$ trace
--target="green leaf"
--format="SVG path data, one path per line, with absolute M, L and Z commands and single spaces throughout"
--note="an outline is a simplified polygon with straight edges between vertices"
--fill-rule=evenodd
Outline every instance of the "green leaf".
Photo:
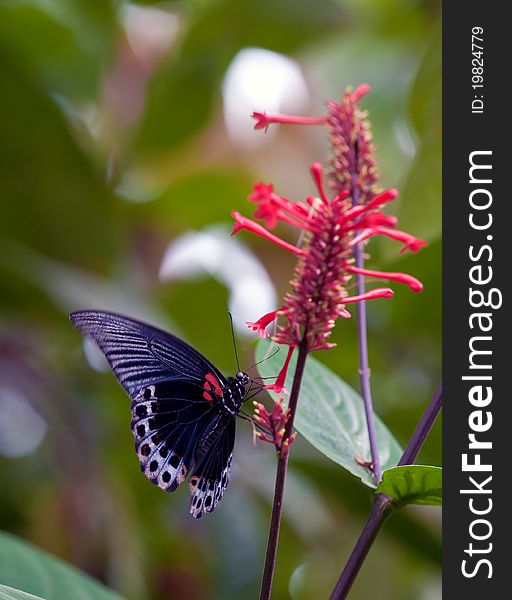
M 0 584 L 0 600 L 44 600 L 40 596 L 36 596 L 14 588 Z
M 431 505 L 438 506 L 442 506 L 442 468 L 434 466 L 414 465 L 400 466 L 384 471 L 382 479 L 376 491 L 378 493 L 382 493 L 392 497 L 396 505 L 401 506 L 408 504 Z
M 295 421 L 295 427 L 307 440 L 321 452 L 359 478 L 366 486 L 375 487 L 371 473 L 363 466 L 357 463 L 355 459 L 371 460 L 363 401 L 360 395 L 339 377 L 312 356 L 308 356 L 304 373 Z M 376 417 L 377 434 L 380 457 L 384 469 L 394 466 L 398 463 L 402 452 L 398 443 L 380 419 Z M 271 345 L 265 340 L 260 340 L 256 353 L 256 362 L 268 358 L 257 367 L 262 377 L 276 376 L 281 368 L 284 360 L 283 351 L 271 356 Z M 289 366 L 286 384 L 286 389 L 291 390 L 296 361 L 296 351 Z
M 40 596 L 46 600 L 78 599 L 83 600 L 122 600 L 121 596 L 105 587 L 90 577 L 30 544 L 5 532 L 0 532 L 0 582 L 14 587 L 23 589 Z M 21 595 L 19 591 L 17 596 L 4 596 L 9 599 L 28 600 L 33 596 Z

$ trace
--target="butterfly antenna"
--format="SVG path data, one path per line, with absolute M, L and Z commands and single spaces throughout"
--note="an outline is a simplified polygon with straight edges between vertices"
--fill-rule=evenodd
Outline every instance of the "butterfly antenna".
M 237 366 L 237 370 L 239 373 L 240 369 L 239 359 L 238 355 L 236 343 L 234 331 L 233 320 L 231 312 L 228 311 L 228 314 L 230 322 L 231 332 L 233 344 L 234 352 Z
M 277 354 L 280 350 L 279 346 L 272 354 L 266 357 L 250 366 L 247 370 L 249 370 L 266 361 L 267 360 L 268 360 Z M 266 379 L 264 378 L 259 378 L 262 379 Z

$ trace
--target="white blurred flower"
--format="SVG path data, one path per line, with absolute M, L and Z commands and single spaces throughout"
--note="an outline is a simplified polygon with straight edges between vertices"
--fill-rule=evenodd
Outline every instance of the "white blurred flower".
M 253 134 L 252 111 L 273 113 L 283 111 L 291 114 L 304 112 L 307 108 L 310 98 L 307 86 L 300 67 L 295 61 L 285 56 L 268 50 L 257 48 L 245 48 L 236 55 L 226 73 L 223 84 L 224 116 L 226 127 L 233 142 L 240 146 L 249 148 L 262 145 L 270 140 L 278 127 L 271 128 L 266 136 Z
M 232 237 L 224 227 L 217 226 L 198 232 L 186 233 L 171 243 L 165 252 L 160 269 L 160 278 L 164 281 L 175 279 L 191 279 L 206 274 L 212 276 L 229 289 L 229 309 L 232 314 L 235 328 L 240 332 L 249 335 L 249 330 L 244 326 L 244 321 L 253 321 L 257 315 L 275 310 L 277 299 L 274 286 L 265 268 L 254 254 Z
M 9 457 L 20 457 L 32 453 L 41 443 L 48 429 L 47 423 L 32 407 L 28 401 L 20 391 L 14 388 L 5 386 L 0 388 L 0 454 Z

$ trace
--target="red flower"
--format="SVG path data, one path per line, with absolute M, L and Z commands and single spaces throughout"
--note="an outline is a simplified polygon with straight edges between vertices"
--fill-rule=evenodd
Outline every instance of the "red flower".
M 285 427 L 290 415 L 289 409 L 284 409 L 283 398 L 274 401 L 272 412 L 269 412 L 263 404 L 254 401 L 255 410 L 254 411 L 254 419 L 262 431 L 255 431 L 255 437 L 263 441 L 274 444 L 277 452 L 283 456 L 287 453 L 296 436 L 296 432 L 288 438 L 284 440 Z
M 270 200 L 274 194 L 274 186 L 271 184 L 267 185 L 259 182 L 253 186 L 253 193 L 249 195 L 249 200 L 256 202 L 262 202 L 260 201 Z
M 264 112 L 253 112 L 252 116 L 256 121 L 253 129 L 264 129 L 266 133 L 269 126 L 273 123 L 312 125 L 324 124 L 326 118 L 302 117 L 279 114 L 268 115 Z
M 265 228 L 254 221 L 243 216 L 235 210 L 231 214 L 235 221 L 235 224 L 231 235 L 235 234 L 242 229 L 245 229 L 254 233 L 280 246 L 285 249 L 296 253 L 297 254 L 304 254 L 304 251 L 300 248 L 288 243 L 280 238 L 268 232 Z
M 263 338 L 268 337 L 268 334 L 265 328 L 276 319 L 279 309 L 266 314 L 257 321 L 255 322 L 246 322 L 245 324 L 254 331 L 258 333 L 259 336 Z
M 295 348 L 295 344 L 289 344 L 287 355 L 283 366 L 280 371 L 276 379 L 274 384 L 264 386 L 265 389 L 269 389 L 273 390 L 277 394 L 283 393 L 288 394 L 288 390 L 284 387 L 286 379 L 288 368 Z

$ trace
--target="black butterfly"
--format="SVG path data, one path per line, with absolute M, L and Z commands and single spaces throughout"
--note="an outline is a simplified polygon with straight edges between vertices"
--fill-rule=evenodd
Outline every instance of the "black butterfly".
M 105 355 L 115 375 L 132 400 L 132 418 L 131 427 L 135 437 L 135 446 L 142 470 L 151 482 L 168 492 L 175 491 L 188 475 L 191 494 L 190 513 L 198 519 L 206 512 L 212 512 L 222 497 L 229 480 L 235 434 L 236 418 L 244 401 L 250 379 L 246 373 L 238 372 L 235 377 L 225 378 L 216 367 L 197 351 L 174 335 L 123 315 L 102 311 L 86 310 L 71 313 L 70 319 L 78 330 L 94 339 Z

